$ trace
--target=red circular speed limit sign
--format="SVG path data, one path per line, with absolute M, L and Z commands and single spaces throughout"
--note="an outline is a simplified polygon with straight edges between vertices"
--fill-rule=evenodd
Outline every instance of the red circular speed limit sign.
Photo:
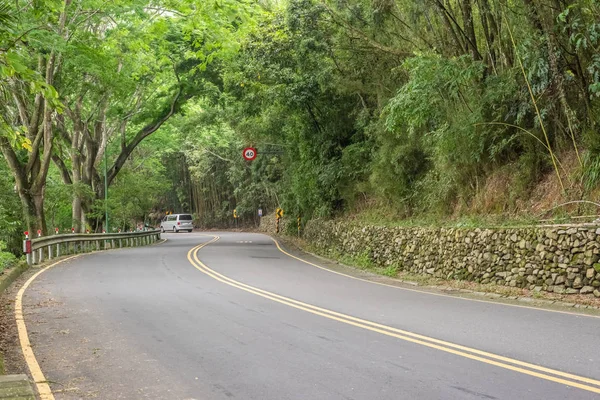
M 243 156 L 245 160 L 251 161 L 255 159 L 257 155 L 257 150 L 254 148 L 250 147 L 243 149 Z

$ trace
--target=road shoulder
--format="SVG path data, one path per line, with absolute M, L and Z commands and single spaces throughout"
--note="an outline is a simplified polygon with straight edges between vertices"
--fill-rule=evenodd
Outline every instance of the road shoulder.
M 328 271 L 377 284 L 394 287 L 403 290 L 417 291 L 437 296 L 445 296 L 467 300 L 489 302 L 517 307 L 533 308 L 553 312 L 571 313 L 600 318 L 600 299 L 591 299 L 584 296 L 568 296 L 533 292 L 528 290 L 511 288 L 500 286 L 485 285 L 462 281 L 453 281 L 426 279 L 420 276 L 400 273 L 395 278 L 376 273 L 377 269 L 367 269 L 349 265 L 313 252 L 308 243 L 298 238 L 269 235 L 274 240 L 279 243 L 284 251 L 306 263 Z

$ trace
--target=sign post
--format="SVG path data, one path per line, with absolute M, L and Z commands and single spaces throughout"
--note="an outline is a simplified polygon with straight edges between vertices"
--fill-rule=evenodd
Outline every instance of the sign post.
M 277 208 L 276 211 L 276 233 L 279 233 L 280 231 L 280 220 L 283 216 L 284 212 L 283 209 L 279 208 Z
M 238 220 L 237 209 L 234 209 L 233 212 L 233 217 L 235 222 L 235 226 L 237 230 L 238 225 L 237 218 Z

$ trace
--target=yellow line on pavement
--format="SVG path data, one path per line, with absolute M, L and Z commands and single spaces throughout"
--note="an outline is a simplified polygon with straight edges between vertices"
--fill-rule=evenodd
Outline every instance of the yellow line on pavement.
M 219 236 L 213 236 L 213 239 L 190 249 L 187 256 L 190 263 L 201 272 L 221 282 L 264 298 L 323 317 L 368 330 L 453 354 L 517 372 L 596 393 L 600 393 L 600 388 L 578 383 L 583 382 L 593 385 L 600 386 L 600 381 L 536 365 L 448 342 L 383 325 L 305 303 L 273 293 L 233 280 L 211 269 L 199 260 L 197 254 L 200 249 L 219 240 Z
M 39 395 L 41 400 L 55 400 L 46 378 L 43 373 L 33 351 L 29 338 L 23 314 L 23 303 L 22 301 L 24 293 L 31 283 L 41 274 L 47 270 L 61 263 L 81 256 L 81 254 L 65 258 L 43 268 L 28 279 L 18 292 L 15 301 L 15 316 L 19 338 L 21 349 Z M 158 245 L 166 242 L 168 239 L 161 239 L 151 245 Z
M 76 255 L 61 260 L 45 267 L 36 273 L 28 279 L 18 292 L 15 301 L 15 316 L 18 332 L 20 344 L 24 357 L 33 379 L 41 400 L 54 400 L 54 396 L 42 371 L 32 349 L 23 315 L 23 309 L 22 300 L 24 292 L 35 279 L 41 274 L 47 270 L 63 262 L 70 260 L 80 255 Z
M 509 304 L 491 300 L 475 299 L 440 293 L 436 293 L 423 290 L 407 288 L 405 287 L 378 282 L 350 275 L 327 268 L 293 255 L 283 249 L 278 241 L 274 238 L 270 237 L 277 247 L 279 251 L 290 257 L 299 261 L 317 268 L 334 274 L 369 283 L 401 290 L 410 291 L 433 296 L 453 298 L 460 300 L 484 303 L 513 307 L 529 309 L 539 311 L 557 313 L 592 318 L 600 319 L 600 316 L 567 311 L 555 310 L 545 308 L 514 304 Z

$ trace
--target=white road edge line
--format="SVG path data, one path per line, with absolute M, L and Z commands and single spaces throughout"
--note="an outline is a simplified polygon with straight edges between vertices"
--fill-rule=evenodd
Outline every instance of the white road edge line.
M 548 308 L 528 306 L 525 305 L 511 304 L 490 300 L 466 298 L 461 296 L 430 292 L 425 290 L 414 289 L 378 282 L 350 275 L 327 268 L 293 255 L 284 250 L 277 239 L 267 234 L 262 234 L 269 237 L 275 244 L 279 251 L 290 257 L 309 265 L 333 274 L 344 276 L 348 278 L 368 283 L 397 289 L 407 291 L 415 292 L 427 295 L 457 299 L 467 301 L 485 303 L 504 306 L 521 308 L 539 311 L 548 312 L 599 319 L 600 315 L 595 315 L 566 311 L 548 309 Z M 321 257 L 307 252 L 307 254 L 317 258 L 323 258 Z M 351 268 L 351 266 L 345 266 Z

